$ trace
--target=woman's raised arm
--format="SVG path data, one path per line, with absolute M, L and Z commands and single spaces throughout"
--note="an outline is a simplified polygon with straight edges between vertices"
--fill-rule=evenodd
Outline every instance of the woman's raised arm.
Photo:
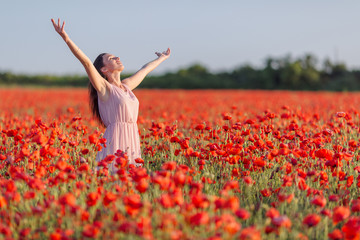
M 132 90 L 138 86 L 143 80 L 146 76 L 149 73 L 155 69 L 156 67 L 170 56 L 170 48 L 167 49 L 167 50 L 161 53 L 157 52 L 155 53 L 158 57 L 158 58 L 146 64 L 139 70 L 136 73 L 122 81 L 124 83 Z
M 68 36 L 64 29 L 65 25 L 65 20 L 61 26 L 60 18 L 56 24 L 54 20 L 55 19 L 51 19 L 52 22 L 55 30 L 63 39 L 68 46 L 71 51 L 74 55 L 81 63 L 84 67 L 91 82 L 94 87 L 100 95 L 105 96 L 106 92 L 106 81 L 98 72 L 91 61 Z

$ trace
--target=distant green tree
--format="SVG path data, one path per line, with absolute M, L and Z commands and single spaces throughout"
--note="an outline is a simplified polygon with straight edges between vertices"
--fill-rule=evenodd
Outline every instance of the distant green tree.
M 316 57 L 310 54 L 307 54 L 301 61 L 302 68 L 303 70 L 301 76 L 301 78 L 304 89 L 316 89 L 319 87 L 320 81 L 320 73 L 317 69 L 316 67 L 317 61 Z
M 301 65 L 301 60 L 296 60 L 298 61 L 290 62 L 290 61 L 285 63 L 285 66 L 281 69 L 280 76 L 281 82 L 284 86 L 285 88 L 292 89 L 296 89 L 300 87 L 301 85 L 301 78 L 303 73 L 303 69 Z
M 334 63 L 327 59 L 323 62 L 322 68 L 318 68 L 318 60 L 313 54 L 307 54 L 294 60 L 290 55 L 275 58 L 273 57 L 266 57 L 263 68 L 255 68 L 249 64 L 245 64 L 238 67 L 231 71 L 215 73 L 210 72 L 206 67 L 198 63 L 193 64 L 186 68 L 181 69 L 175 72 L 170 72 L 160 75 L 149 75 L 142 83 L 139 88 L 170 88 L 174 89 L 178 88 L 187 89 L 222 89 L 226 88 L 237 89 L 279 89 L 302 90 L 320 90 L 343 91 L 351 91 L 360 90 L 360 70 L 348 70 L 344 63 Z M 76 76 L 65 75 L 65 76 L 14 74 L 10 72 L 0 72 L 0 83 L 2 86 L 7 85 L 18 85 L 25 86 L 29 85 L 52 86 L 64 86 L 85 87 L 89 84 L 89 80 L 86 75 Z M 122 74 L 124 79 L 132 74 Z

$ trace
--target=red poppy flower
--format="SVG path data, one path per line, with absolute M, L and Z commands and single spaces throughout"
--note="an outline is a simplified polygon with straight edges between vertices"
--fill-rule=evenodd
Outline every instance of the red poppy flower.
M 101 230 L 97 227 L 91 224 L 86 224 L 88 225 L 85 225 L 83 229 L 82 234 L 85 237 L 92 238 L 96 238 L 98 235 L 100 231 Z
M 59 203 L 63 205 L 67 205 L 73 207 L 77 206 L 76 205 L 76 200 L 75 196 L 71 193 L 67 193 L 65 194 L 59 198 Z
M 334 224 L 336 224 L 346 219 L 350 216 L 350 212 L 349 208 L 343 206 L 339 206 L 334 209 L 332 219 Z
M 265 197 L 269 197 L 272 193 L 271 190 L 267 188 L 268 189 L 264 189 L 259 192 Z
M 169 195 L 171 194 L 166 193 L 164 194 L 162 194 L 159 199 L 159 203 L 165 208 L 170 208 L 174 206 L 175 204 L 171 196 Z
M 326 203 L 326 198 L 325 198 L 322 196 L 321 196 L 318 195 L 314 197 L 311 201 L 311 203 L 322 208 L 325 207 Z
M 210 219 L 210 218 L 207 212 L 200 212 L 192 215 L 189 220 L 190 224 L 193 226 L 205 225 L 209 223 Z
M 104 206 L 108 206 L 108 205 L 116 200 L 117 196 L 116 194 L 115 196 L 115 194 L 111 192 L 107 192 L 104 197 L 103 202 Z
M 94 206 L 97 202 L 97 200 L 98 200 L 100 196 L 99 197 L 99 193 L 96 192 L 92 192 L 87 195 L 87 200 L 86 202 L 88 207 Z
M 352 175 L 350 176 L 348 176 L 346 181 L 346 185 L 348 188 L 352 185 L 354 180 L 354 176 Z
M 266 213 L 266 216 L 272 219 L 272 218 L 280 216 L 280 214 L 278 210 L 274 208 L 270 208 Z
M 5 198 L 1 195 L 0 196 L 0 208 L 5 208 L 3 207 L 7 206 L 7 202 Z
M 140 179 L 142 180 L 137 181 L 136 185 L 136 189 L 141 193 L 142 193 L 146 192 L 149 186 L 149 184 L 148 180 L 147 180 L 144 178 Z
M 334 229 L 331 233 L 328 234 L 329 239 L 334 240 L 342 240 L 343 238 L 344 237 L 342 232 L 340 232 L 342 231 L 338 229 Z
M 241 209 L 236 210 L 235 215 L 236 213 L 236 216 L 243 220 L 245 220 L 249 218 L 250 217 L 250 213 L 245 209 L 239 208 Z
M 282 216 L 273 217 L 271 220 L 271 222 L 274 226 L 279 227 L 281 227 L 290 228 L 292 224 L 290 220 L 286 215 L 282 215 Z
M 346 113 L 344 112 L 337 112 L 336 115 L 336 117 L 340 118 L 344 118 L 346 115 Z
M 309 226 L 307 227 L 312 227 L 317 225 L 320 222 L 321 218 L 319 215 L 315 214 L 310 214 L 306 216 L 303 220 L 303 224 Z
M 230 114 L 228 113 L 223 113 L 223 119 L 226 120 L 231 120 L 232 118 Z
M 344 234 L 345 239 L 347 240 L 349 239 L 353 240 L 360 239 L 360 217 L 351 217 L 343 226 L 341 229 Z

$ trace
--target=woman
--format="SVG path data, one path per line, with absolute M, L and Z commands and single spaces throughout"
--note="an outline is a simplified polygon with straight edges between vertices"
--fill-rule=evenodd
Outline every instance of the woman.
M 161 53 L 155 52 L 158 58 L 146 64 L 133 75 L 121 81 L 120 75 L 124 68 L 120 58 L 108 53 L 100 54 L 93 63 L 75 44 L 69 37 L 64 29 L 65 20 L 61 25 L 60 18 L 56 24 L 53 18 L 51 20 L 56 31 L 61 36 L 77 59 L 81 62 L 86 71 L 90 81 L 89 86 L 90 104 L 93 115 L 107 128 L 103 137 L 107 139 L 106 146 L 97 155 L 96 160 L 100 161 L 110 154 L 114 154 L 119 149 L 127 153 L 129 164 L 136 164 L 135 159 L 141 157 L 139 134 L 136 121 L 137 122 L 139 103 L 132 91 L 142 82 L 146 75 L 156 68 L 162 62 L 170 56 L 170 49 Z M 109 170 L 113 172 L 117 169 L 112 165 Z

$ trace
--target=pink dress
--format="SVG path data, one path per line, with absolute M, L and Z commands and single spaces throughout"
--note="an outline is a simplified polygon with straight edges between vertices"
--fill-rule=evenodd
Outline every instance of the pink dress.
M 122 89 L 111 84 L 109 98 L 105 102 L 99 99 L 98 100 L 99 111 L 102 120 L 106 127 L 106 130 L 103 137 L 108 141 L 106 143 L 107 147 L 102 149 L 97 155 L 96 160 L 100 161 L 110 154 L 114 154 L 119 149 L 127 153 L 129 164 L 138 165 L 134 162 L 136 158 L 141 158 L 141 154 L 139 133 L 137 125 L 138 112 L 139 108 L 139 101 L 130 89 L 124 83 L 123 85 L 127 90 L 126 92 Z M 108 168 L 113 173 L 116 169 L 113 164 Z

